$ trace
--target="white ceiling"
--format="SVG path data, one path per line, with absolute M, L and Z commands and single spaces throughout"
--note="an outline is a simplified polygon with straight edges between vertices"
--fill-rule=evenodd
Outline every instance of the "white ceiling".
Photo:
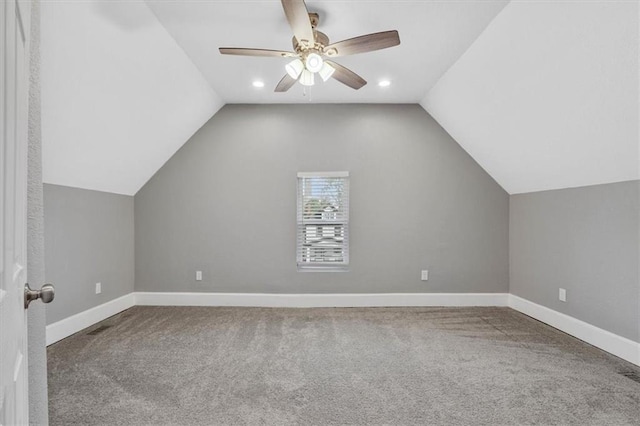
M 41 63 L 43 170 L 43 182 L 131 195 L 135 193 L 223 104 L 199 71 L 143 2 L 67 1 L 42 1 L 41 22 Z
M 505 8 L 470 48 L 427 95 L 421 104 L 489 174 L 511 194 L 639 179 L 638 40 L 638 2 L 514 1 Z
M 309 10 L 321 13 L 320 29 L 335 41 L 367 33 L 398 29 L 402 45 L 377 52 L 342 58 L 339 62 L 365 77 L 371 83 L 357 92 L 333 81 L 312 88 L 310 101 L 341 103 L 420 103 L 510 194 L 638 179 L 638 88 L 638 2 L 564 1 L 468 1 L 308 0 Z M 271 91 L 284 73 L 285 59 L 223 56 L 216 49 L 221 46 L 290 49 L 291 33 L 278 0 L 107 1 L 97 0 L 42 1 L 42 122 L 44 182 L 132 195 L 225 103 L 292 103 L 309 101 L 298 84 L 284 95 Z M 257 78 L 265 82 L 264 89 L 255 89 L 250 83 Z M 391 87 L 379 88 L 378 79 L 391 79 Z
M 357 92 L 333 80 L 314 86 L 310 93 L 312 102 L 344 103 L 417 103 L 478 36 L 507 3 L 507 1 L 447 1 L 417 0 L 410 1 L 372 0 L 308 0 L 308 11 L 320 13 L 319 30 L 327 34 L 332 42 L 370 33 L 395 29 L 400 32 L 401 46 L 335 60 L 365 78 L 369 83 Z M 307 102 L 309 98 L 303 96 L 302 86 L 297 84 L 286 93 L 274 93 L 273 89 L 285 73 L 286 58 L 254 58 L 220 55 L 218 47 L 255 47 L 290 51 L 292 35 L 279 0 L 225 1 L 177 1 L 147 0 L 148 4 L 161 22 L 202 72 L 217 94 L 227 103 L 286 103 Z M 385 89 L 377 86 L 379 79 L 389 79 L 393 84 Z M 255 89 L 251 84 L 253 80 L 261 80 L 266 84 L 263 89 Z

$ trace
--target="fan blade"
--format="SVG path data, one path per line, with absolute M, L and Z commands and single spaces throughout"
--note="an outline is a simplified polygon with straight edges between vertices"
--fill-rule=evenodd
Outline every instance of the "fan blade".
M 274 91 L 277 92 L 285 92 L 289 90 L 296 82 L 297 80 L 292 78 L 289 74 L 285 74 L 285 75 L 280 81 L 276 87 Z
M 313 46 L 315 39 L 307 8 L 303 0 L 281 0 L 286 17 L 297 41 L 302 44 L 306 43 L 308 46 Z
M 221 54 L 235 55 L 248 56 L 271 57 L 295 57 L 299 56 L 296 53 L 292 52 L 273 50 L 265 49 L 243 48 L 218 48 Z
M 333 67 L 335 71 L 332 76 L 333 78 L 346 85 L 356 90 L 360 89 L 362 87 L 368 83 L 361 77 L 352 71 L 341 65 L 332 61 L 327 60 L 326 62 Z
M 388 31 L 365 35 L 337 42 L 325 47 L 323 52 L 330 57 L 338 57 L 373 51 L 392 47 L 400 44 L 399 34 L 396 30 Z

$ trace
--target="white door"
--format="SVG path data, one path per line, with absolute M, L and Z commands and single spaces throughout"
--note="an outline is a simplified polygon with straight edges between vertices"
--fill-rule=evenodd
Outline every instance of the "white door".
M 28 98 L 29 76 L 28 69 L 30 2 L 21 0 L 1 0 L 0 5 L 0 136 L 2 143 L 0 154 L 0 269 L 0 425 L 19 425 L 28 423 L 27 348 L 26 311 L 24 307 L 24 286 L 27 281 L 26 271 L 27 261 L 26 225 L 28 125 Z

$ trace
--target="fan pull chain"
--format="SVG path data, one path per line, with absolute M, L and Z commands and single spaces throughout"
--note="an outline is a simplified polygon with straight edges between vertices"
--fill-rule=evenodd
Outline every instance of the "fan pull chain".
M 307 97 L 308 102 L 310 102 L 312 101 L 311 96 L 311 87 L 303 86 L 303 97 Z M 307 91 L 308 89 L 308 93 Z

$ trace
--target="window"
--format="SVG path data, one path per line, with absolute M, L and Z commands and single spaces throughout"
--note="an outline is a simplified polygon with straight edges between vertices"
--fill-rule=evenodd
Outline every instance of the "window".
M 318 172 L 316 173 L 298 173 L 297 198 L 297 264 L 299 270 L 346 270 L 349 263 L 348 223 L 349 219 L 349 177 L 348 172 Z

